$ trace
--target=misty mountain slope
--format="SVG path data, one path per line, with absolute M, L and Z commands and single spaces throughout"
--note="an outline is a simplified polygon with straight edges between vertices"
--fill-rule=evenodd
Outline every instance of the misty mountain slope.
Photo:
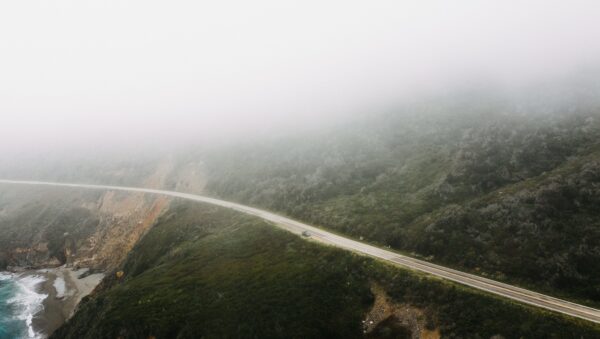
M 144 154 L 137 154 L 135 159 L 128 155 L 105 154 L 101 152 L 94 152 L 91 156 L 87 155 L 78 157 L 67 154 L 48 154 L 27 156 L 27 154 L 5 158 L 0 161 L 0 176 L 7 178 L 24 178 L 52 180 L 68 182 L 107 182 L 124 185 L 142 185 L 147 184 L 146 179 L 156 174 L 159 161 L 158 157 L 148 156 Z
M 347 129 L 330 131 L 304 139 L 285 139 L 270 143 L 255 143 L 203 155 L 209 178 L 207 189 L 217 194 L 295 214 L 311 214 L 304 205 L 333 203 L 339 198 L 373 199 L 385 202 L 391 199 L 415 206 L 409 208 L 396 204 L 375 207 L 384 209 L 406 222 L 425 211 L 431 210 L 446 203 L 459 202 L 493 190 L 504 185 L 517 182 L 552 169 L 599 141 L 600 111 L 564 117 L 550 114 L 535 117 L 501 114 L 504 107 L 500 106 L 490 113 L 491 108 L 470 108 L 479 113 L 463 114 L 463 106 L 432 116 L 423 108 L 423 117 L 402 118 L 391 116 L 375 120 L 364 126 L 351 125 Z
M 0 159 L 0 177 L 16 179 L 81 183 L 112 184 L 110 185 L 160 188 L 166 188 L 174 190 L 201 192 L 206 184 L 201 161 L 191 158 L 186 158 L 184 164 L 174 162 L 171 153 L 159 150 L 145 151 L 130 153 L 126 151 L 120 152 L 95 151 L 88 154 L 55 154 L 31 156 L 24 155 L 4 158 Z
M 124 273 L 120 278 L 115 273 L 105 280 L 103 288 L 85 300 L 74 317 L 54 334 L 52 338 L 226 338 L 363 338 L 363 320 L 373 304 L 371 289 L 374 282 L 386 290 L 395 308 L 418 310 L 419 332 L 434 335 L 440 331 L 442 337 L 490 337 L 494 335 L 513 337 L 593 338 L 600 328 L 587 322 L 566 318 L 517 304 L 350 253 L 310 242 L 276 228 L 256 218 L 220 208 L 192 203 L 174 205 L 139 242 L 119 269 Z M 387 338 L 417 330 L 393 318 L 388 318 L 367 334 L 369 338 Z
M 287 140 L 277 143 L 248 145 L 205 156 L 208 181 L 207 190 L 218 196 L 275 210 L 305 221 L 383 245 L 424 256 L 434 255 L 433 260 L 466 269 L 489 268 L 495 277 L 537 285 L 595 303 L 600 301 L 594 287 L 583 288 L 592 279 L 593 271 L 580 268 L 578 274 L 568 274 L 578 287 L 560 282 L 555 270 L 545 265 L 533 266 L 536 261 L 546 262 L 550 249 L 563 255 L 583 246 L 596 252 L 597 240 L 574 236 L 587 228 L 596 229 L 596 215 L 588 215 L 586 225 L 572 221 L 562 231 L 542 226 L 550 220 L 577 218 L 579 212 L 564 204 L 558 203 L 550 209 L 536 207 L 546 217 L 528 221 L 540 234 L 538 247 L 546 250 L 522 249 L 520 253 L 527 261 L 507 263 L 514 254 L 510 246 L 488 252 L 478 233 L 465 226 L 454 226 L 455 238 L 450 246 L 445 246 L 450 238 L 447 233 L 438 236 L 447 238 L 439 243 L 426 244 L 435 237 L 430 234 L 434 228 L 423 226 L 427 216 L 433 220 L 446 210 L 466 205 L 491 193 L 525 182 L 535 185 L 547 173 L 560 168 L 578 177 L 578 167 L 567 164 L 593 162 L 600 138 L 600 110 L 593 106 L 535 106 L 520 108 L 484 99 L 483 103 L 452 103 L 445 105 L 425 105 L 419 109 L 423 114 L 404 119 L 392 115 L 374 120 L 362 126 L 353 126 L 306 140 Z M 521 220 L 516 203 L 510 214 L 496 217 L 495 224 L 507 224 Z M 563 183 L 576 194 L 587 194 L 588 186 L 574 183 L 573 179 Z M 547 282 L 538 280 L 539 275 L 530 274 L 547 268 L 546 276 L 554 276 Z M 462 248 L 460 242 L 478 238 L 479 246 Z M 511 234 L 486 234 L 498 242 Z M 507 264 L 492 267 L 485 262 L 499 260 Z M 474 252 L 462 257 L 455 255 L 467 249 Z M 564 241 L 557 241 L 556 236 L 564 236 Z M 567 195 L 563 198 L 572 202 L 572 196 Z M 591 178 L 590 185 L 598 183 Z

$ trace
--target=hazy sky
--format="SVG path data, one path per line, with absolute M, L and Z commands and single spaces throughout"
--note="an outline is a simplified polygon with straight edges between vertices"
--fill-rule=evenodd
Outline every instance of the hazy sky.
M 559 75 L 600 59 L 600 1 L 346 1 L 225 1 L 77 0 L 69 1 L 5 0 L 0 2 L 0 141 L 4 148 L 21 146 L 42 147 L 67 144 L 89 145 L 101 141 L 138 143 L 228 133 L 244 130 L 265 133 L 274 128 L 294 128 L 363 112 L 373 112 L 421 90 L 433 90 L 456 86 L 473 78 L 511 84 Z

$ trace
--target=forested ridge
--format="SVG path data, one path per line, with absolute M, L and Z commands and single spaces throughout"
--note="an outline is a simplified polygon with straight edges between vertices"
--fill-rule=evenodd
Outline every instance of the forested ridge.
M 266 208 L 333 230 L 434 261 L 595 305 L 600 304 L 600 283 L 596 274 L 600 257 L 599 161 L 600 155 L 600 106 L 593 104 L 555 103 L 542 100 L 526 105 L 509 104 L 500 100 L 453 100 L 411 106 L 404 114 L 395 112 L 357 124 L 351 124 L 304 138 L 284 138 L 276 142 L 254 143 L 203 154 L 208 179 L 207 192 L 220 197 Z

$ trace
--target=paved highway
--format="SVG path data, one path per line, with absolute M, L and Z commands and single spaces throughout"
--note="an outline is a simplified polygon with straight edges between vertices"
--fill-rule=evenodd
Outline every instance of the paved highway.
M 231 202 L 193 194 L 144 188 L 81 184 L 29 181 L 0 180 L 1 184 L 40 185 L 90 189 L 135 192 L 163 195 L 217 205 L 259 217 L 293 233 L 300 234 L 307 231 L 312 239 L 352 251 L 387 261 L 397 265 L 420 271 L 497 295 L 538 307 L 594 322 L 600 324 L 600 310 L 556 298 L 496 281 L 471 274 L 466 273 L 402 255 L 394 252 L 340 236 L 318 228 L 263 210 Z

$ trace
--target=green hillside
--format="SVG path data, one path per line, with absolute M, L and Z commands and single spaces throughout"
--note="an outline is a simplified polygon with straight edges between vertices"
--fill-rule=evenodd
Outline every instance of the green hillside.
M 104 283 L 100 291 L 85 300 L 74 317 L 54 334 L 53 338 L 355 338 L 363 336 L 362 322 L 373 301 L 371 288 L 375 283 L 383 287 L 395 302 L 423 310 L 424 321 L 431 330 L 439 330 L 444 337 L 488 337 L 499 334 L 509 338 L 520 337 L 592 338 L 600 328 L 589 323 L 565 318 L 486 295 L 459 286 L 390 266 L 340 250 L 316 244 L 278 229 L 255 218 L 219 208 L 188 203 L 177 205 L 164 215 L 132 251 L 120 269 L 125 273 L 119 279 L 116 273 Z M 407 333 L 405 328 L 390 319 L 369 335 L 374 338 L 386 338 Z

